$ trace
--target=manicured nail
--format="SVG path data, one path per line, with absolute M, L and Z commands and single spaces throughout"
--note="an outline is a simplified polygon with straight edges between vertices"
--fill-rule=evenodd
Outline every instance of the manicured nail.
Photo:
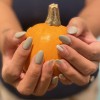
M 93 82 L 95 79 L 95 77 L 93 76 L 90 77 L 90 82 Z
M 64 75 L 63 74 L 59 74 L 59 78 L 61 79 L 65 79 Z
M 17 32 L 15 35 L 16 38 L 20 38 L 26 34 L 26 32 L 24 31 L 20 32 Z
M 60 35 L 59 38 L 60 41 L 62 41 L 62 43 L 66 44 L 70 44 L 71 43 L 71 39 L 69 37 L 62 35 Z
M 54 85 L 58 83 L 58 76 L 55 76 L 52 80 L 52 84 L 54 84 Z
M 70 26 L 72 27 L 69 27 L 67 31 L 68 31 L 69 34 L 76 34 L 78 32 L 78 28 L 74 26 Z
M 63 52 L 63 48 L 59 45 L 56 46 L 56 47 L 59 51 Z
M 43 62 L 44 54 L 44 53 L 41 49 L 36 55 L 35 60 L 36 65 L 37 64 L 41 64 Z
M 32 44 L 32 40 L 34 40 L 30 37 L 26 39 L 23 45 L 23 49 L 27 50 L 28 49 L 30 48 Z
M 55 63 L 59 64 L 63 63 L 58 59 L 54 61 L 56 62 Z
M 56 62 L 55 63 L 58 68 L 62 66 L 62 62 L 58 59 L 54 61 Z
M 55 60 L 50 60 L 48 64 L 50 66 L 52 66 L 53 65 Z

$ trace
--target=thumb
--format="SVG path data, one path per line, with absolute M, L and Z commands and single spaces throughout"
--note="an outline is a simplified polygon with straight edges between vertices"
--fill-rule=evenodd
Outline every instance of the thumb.
M 20 45 L 22 41 L 26 39 L 25 33 L 27 33 L 23 31 L 21 32 L 17 32 L 15 33 L 14 31 L 10 31 L 6 33 L 5 33 L 3 37 L 2 43 L 2 47 L 1 47 L 3 55 L 4 54 L 5 54 L 9 55 L 7 54 L 12 55 L 13 54 L 19 45 L 19 43 Z
M 22 32 L 15 32 L 17 33 L 12 32 L 5 35 L 7 36 L 5 36 L 7 41 L 6 42 L 8 41 L 10 44 L 7 45 L 10 46 L 8 45 L 12 46 L 19 46 L 17 45 L 22 44 L 20 43 L 26 39 L 25 33 L 26 35 L 26 32 L 24 31 L 20 31 Z
M 76 18 L 73 18 L 70 20 L 68 26 L 67 24 L 68 29 L 68 33 L 71 34 L 75 35 L 76 36 L 82 35 L 83 32 L 89 31 L 85 22 L 82 18 L 78 17 L 74 17 Z
M 89 44 L 92 42 L 96 41 L 96 40 L 92 33 L 88 27 L 87 24 L 84 19 L 83 19 L 79 17 L 74 17 L 76 18 L 72 18 L 67 26 L 68 30 L 67 29 L 68 34 L 73 35 L 79 38 L 85 42 Z

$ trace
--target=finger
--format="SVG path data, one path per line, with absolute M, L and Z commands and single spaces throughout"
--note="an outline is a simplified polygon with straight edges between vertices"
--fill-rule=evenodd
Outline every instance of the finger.
M 58 44 L 57 48 L 59 52 L 60 56 L 67 60 L 69 63 L 70 61 L 70 65 L 71 63 L 78 71 L 84 75 L 91 75 L 92 74 L 97 70 L 98 66 L 97 64 L 92 62 L 81 55 L 73 49 L 67 45 L 63 45 L 59 46 Z
M 20 39 L 24 37 L 25 37 L 26 33 L 25 31 L 20 31 L 22 32 L 18 32 L 15 34 L 15 38 Z
M 26 32 L 22 31 L 24 32 L 17 32 L 15 35 L 14 32 L 10 31 L 7 35 L 6 33 L 4 37 L 6 38 L 2 41 L 5 42 L 3 44 L 6 44 L 6 48 L 5 45 L 2 45 L 5 47 L 1 47 L 4 49 L 2 50 L 5 57 L 7 56 L 5 55 L 13 55 L 13 54 L 18 46 L 20 44 L 22 44 L 20 43 L 26 39 L 25 33 L 26 35 Z M 19 33 L 21 37 L 19 38 L 18 39 L 18 35 Z M 10 51 L 10 52 L 9 53 L 9 51 Z
M 59 38 L 62 42 L 63 43 L 68 45 L 73 48 L 78 52 L 85 57 L 89 59 L 92 53 L 91 54 L 92 51 L 90 45 L 89 45 L 77 38 L 73 36 L 69 35 L 66 36 L 62 35 L 60 36 L 59 37 Z M 92 59 L 93 59 L 93 58 L 92 57 Z
M 69 35 L 68 35 L 67 39 L 68 37 L 72 42 L 73 43 L 69 44 L 73 49 L 74 47 L 74 49 L 85 57 L 89 59 L 90 60 L 99 61 L 100 59 L 100 55 L 99 57 L 100 53 L 100 46 L 99 48 L 100 42 L 96 40 L 95 39 L 92 43 L 88 44 L 84 43 L 84 42 L 77 38 L 73 36 Z
M 68 28 L 68 32 L 69 34 L 73 34 L 77 36 L 78 36 L 82 33 L 84 32 L 82 31 L 87 31 L 88 29 L 85 22 L 82 18 L 78 17 L 73 17 L 75 18 L 72 18 L 67 26 Z
M 40 77 L 39 83 L 36 88 L 34 92 L 34 95 L 39 96 L 40 96 L 44 95 L 47 91 L 51 81 L 53 73 L 54 60 L 50 60 L 52 61 L 49 61 L 45 63 L 44 64 L 43 66 L 41 78 Z
M 48 91 L 50 91 L 54 89 L 58 84 L 58 78 L 59 80 L 58 76 L 56 76 L 52 78 L 50 85 L 48 89 Z
M 99 41 L 95 41 L 90 44 L 87 44 L 79 39 L 73 36 L 69 35 L 66 36 L 62 35 L 60 36 L 59 37 L 59 38 L 62 42 L 63 43 L 68 45 L 74 49 L 78 52 L 85 57 L 90 60 L 99 61 L 100 59 L 100 55 L 99 57 L 100 53 L 100 47 L 97 45 L 100 45 L 100 42 Z M 95 45 L 95 49 L 94 47 Z
M 11 37 L 7 37 L 7 40 L 8 38 L 10 42 L 11 41 L 14 45 L 18 44 L 17 45 L 21 43 L 22 41 L 26 39 L 26 34 L 25 36 L 26 32 L 24 31 L 20 31 L 22 32 L 16 32 L 15 34 L 11 34 Z
M 72 83 L 72 81 L 64 76 L 65 75 L 61 74 L 60 73 L 59 78 L 62 84 L 63 83 L 65 85 L 71 85 Z
M 89 83 L 90 76 L 84 76 L 74 69 L 69 63 L 64 60 L 58 60 L 56 61 L 58 69 L 62 72 L 65 77 L 71 80 L 71 82 L 72 82 L 78 85 L 87 85 L 85 84 Z
M 30 65 L 23 79 L 24 80 L 21 80 L 17 87 L 17 89 L 19 92 L 20 93 L 24 95 L 28 95 L 33 94 L 33 92 L 35 89 L 38 83 L 39 79 L 41 75 L 42 69 L 43 65 L 42 67 L 43 63 L 43 59 L 44 55 L 43 51 L 39 51 L 36 55 L 32 60 Z
M 16 73 L 17 75 L 16 74 L 17 78 L 21 73 L 23 69 L 23 65 L 24 66 L 27 59 L 31 51 L 32 45 L 32 38 L 30 37 L 26 39 L 18 48 L 13 56 L 11 63 L 13 65 L 10 67 L 9 68 L 10 71 Z
M 31 49 L 32 42 L 32 38 L 27 38 L 18 48 L 13 56 L 13 58 L 11 60 L 4 64 L 2 75 L 3 75 L 3 79 L 7 82 L 9 83 L 10 82 L 11 83 L 15 81 L 17 79 L 18 79 L 23 69 L 23 67 L 30 53 Z
M 16 32 L 14 35 L 14 32 L 11 32 L 7 35 L 6 33 L 5 35 L 7 42 L 8 40 L 10 44 L 7 45 L 9 45 L 13 46 L 12 45 L 14 46 L 19 45 L 22 41 L 26 39 L 26 35 L 25 37 L 26 32 L 24 31 L 20 32 Z
M 81 39 L 87 43 L 90 43 L 96 40 L 94 36 L 92 34 L 87 25 L 85 20 L 79 17 L 75 17 L 71 19 L 67 27 L 67 32 L 72 35 L 76 36 L 80 38 L 81 36 Z

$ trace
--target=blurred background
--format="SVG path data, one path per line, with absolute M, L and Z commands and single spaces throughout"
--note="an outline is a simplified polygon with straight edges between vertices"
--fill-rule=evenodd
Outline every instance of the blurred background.
M 98 83 L 99 87 L 99 91 L 98 95 L 97 100 L 100 100 L 100 71 L 99 74 L 99 85 Z M 99 64 L 99 66 L 100 66 L 100 65 Z

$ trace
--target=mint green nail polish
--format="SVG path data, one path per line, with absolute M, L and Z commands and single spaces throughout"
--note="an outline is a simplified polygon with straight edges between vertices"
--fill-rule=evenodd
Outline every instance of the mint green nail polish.
M 58 58 L 55 62 L 58 64 L 61 64 L 62 63 Z
M 63 52 L 64 51 L 62 47 L 59 45 L 57 45 L 56 48 L 61 52 Z
M 30 37 L 26 39 L 23 44 L 23 49 L 27 50 L 28 49 L 31 47 L 32 43 L 32 38 Z
M 58 76 L 55 76 L 52 80 L 52 84 L 57 84 L 58 82 Z
M 60 74 L 59 77 L 61 79 L 65 79 L 64 75 L 62 74 Z
M 48 65 L 51 66 L 53 65 L 55 60 L 50 60 L 52 61 L 49 61 Z
M 78 28 L 74 26 L 70 26 L 72 27 L 69 27 L 67 31 L 68 31 L 69 34 L 76 34 L 78 32 Z
M 35 61 L 36 64 L 41 64 L 43 61 L 44 56 L 44 52 L 42 50 L 40 51 L 36 54 Z
M 71 43 L 71 39 L 69 37 L 62 35 L 60 35 L 59 38 L 60 41 L 62 41 L 62 43 L 66 44 L 70 44 Z
M 16 38 L 20 38 L 26 34 L 26 32 L 24 31 L 20 32 L 17 32 L 15 35 Z

